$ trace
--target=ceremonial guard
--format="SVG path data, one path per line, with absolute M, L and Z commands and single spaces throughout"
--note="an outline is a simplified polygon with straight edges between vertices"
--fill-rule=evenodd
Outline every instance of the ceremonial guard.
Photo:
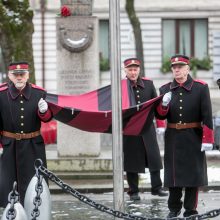
M 13 62 L 9 66 L 8 76 L 11 81 L 0 86 L 0 119 L 1 139 L 1 143 L 3 147 L 3 151 L 0 160 L 0 206 L 5 207 L 8 202 L 8 193 L 12 190 L 14 181 L 17 181 L 17 189 L 20 196 L 20 201 L 22 205 L 24 202 L 24 198 L 27 187 L 31 179 L 35 174 L 34 162 L 39 157 L 43 162 L 44 166 L 46 166 L 46 158 L 44 142 L 40 132 L 41 125 L 41 121 L 47 122 L 52 118 L 52 114 L 45 100 L 46 92 L 44 89 L 32 84 L 28 83 L 29 76 L 28 63 L 26 62 Z
M 162 119 L 167 119 L 167 128 L 165 132 L 165 144 L 164 167 L 165 172 L 164 181 L 164 185 L 169 188 L 169 192 L 168 207 L 170 211 L 167 217 L 169 218 L 176 217 L 180 214 L 182 206 L 186 209 L 183 214 L 186 217 L 197 214 L 198 192 L 200 186 L 204 186 L 208 184 L 207 177 L 207 168 L 205 151 L 212 150 L 214 140 L 213 135 L 212 112 L 211 103 L 208 84 L 200 80 L 193 79 L 190 75 L 190 60 L 187 56 L 181 55 L 176 55 L 171 58 L 171 69 L 174 77 L 173 81 L 160 87 L 160 94 L 165 94 L 161 103 L 157 108 L 158 116 Z M 184 202 L 181 201 L 183 190 L 185 188 Z
M 152 195 L 165 196 L 169 195 L 162 189 L 162 182 L 160 176 L 160 169 L 162 169 L 162 164 L 160 155 L 159 148 L 156 137 L 155 127 L 153 121 L 148 130 L 141 136 L 132 136 L 124 135 L 123 138 L 124 160 L 124 169 L 126 172 L 127 180 L 129 187 L 128 193 L 131 200 L 140 200 L 139 191 L 139 173 L 145 173 L 145 168 L 148 167 L 150 171 L 151 183 L 151 191 Z M 132 105 L 138 105 L 144 102 L 154 98 L 157 96 L 155 88 L 152 80 L 145 78 L 140 78 L 140 61 L 136 58 L 129 58 L 124 61 L 124 66 L 127 79 L 130 86 L 130 91 L 131 100 L 133 99 Z M 160 128 L 164 127 L 164 124 L 160 122 L 158 123 Z

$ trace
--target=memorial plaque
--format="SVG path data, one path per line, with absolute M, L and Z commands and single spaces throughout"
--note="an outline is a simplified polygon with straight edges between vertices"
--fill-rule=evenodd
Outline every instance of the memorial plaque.
M 96 17 L 73 17 L 71 16 L 66 18 L 57 18 L 57 81 L 58 79 L 57 88 L 58 94 L 73 95 L 78 95 L 99 88 L 99 67 L 98 44 L 98 21 Z M 58 152 L 58 156 L 98 156 L 100 153 L 100 134 L 85 132 L 68 126 L 58 122 L 57 140 Z M 90 42 L 85 40 L 90 38 Z

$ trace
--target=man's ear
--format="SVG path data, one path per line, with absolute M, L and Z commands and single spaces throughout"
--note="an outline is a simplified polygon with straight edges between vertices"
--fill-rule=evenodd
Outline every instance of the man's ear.
M 8 78 L 11 80 L 12 75 L 10 75 L 12 74 L 8 72 Z

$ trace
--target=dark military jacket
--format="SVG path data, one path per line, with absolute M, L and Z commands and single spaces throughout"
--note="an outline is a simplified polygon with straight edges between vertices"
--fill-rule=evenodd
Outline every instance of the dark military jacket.
M 39 136 L 29 139 L 18 140 L 2 136 L 1 141 L 3 148 L 3 152 L 0 159 L 0 206 L 6 206 L 8 201 L 8 194 L 12 189 L 14 181 L 17 181 L 18 191 L 20 195 L 21 203 L 23 204 L 25 193 L 30 180 L 35 175 L 34 163 L 37 158 L 41 158 L 45 166 L 46 162 L 45 148 L 42 136 L 40 134 Z M 46 94 L 45 90 L 32 84 L 27 83 L 26 87 L 21 92 L 15 88 L 14 84 L 10 83 L 9 84 L 5 84 L 0 87 L 0 127 L 2 131 L 7 131 L 13 133 L 28 133 L 40 130 L 41 125 L 41 121 L 48 122 L 52 116 L 50 109 L 44 114 L 40 114 L 38 110 L 38 103 L 41 98 L 45 98 Z
M 161 119 L 167 119 L 167 123 L 182 123 L 201 122 L 203 126 L 202 128 L 189 128 L 180 130 L 172 128 L 167 128 L 165 134 L 165 149 L 164 162 L 165 174 L 164 185 L 167 187 L 195 187 L 207 185 L 207 172 L 206 157 L 204 152 L 201 152 L 201 143 L 212 143 L 213 141 L 212 131 L 213 127 L 212 122 L 212 113 L 210 97 L 208 85 L 201 81 L 192 79 L 190 75 L 188 75 L 188 79 L 183 85 L 179 85 L 175 80 L 161 87 L 160 92 L 162 95 L 172 90 L 172 98 L 169 107 L 166 111 L 160 110 L 158 112 Z
M 133 172 L 144 173 L 147 166 L 151 171 L 157 171 L 162 169 L 162 164 L 158 145 L 156 137 L 155 127 L 152 121 L 151 126 L 146 130 L 142 136 L 123 136 L 124 161 L 124 170 L 129 172 Z M 152 81 L 148 79 L 144 78 L 139 78 L 136 85 L 130 80 L 131 94 L 135 105 L 142 103 L 156 97 L 157 96 L 155 88 Z

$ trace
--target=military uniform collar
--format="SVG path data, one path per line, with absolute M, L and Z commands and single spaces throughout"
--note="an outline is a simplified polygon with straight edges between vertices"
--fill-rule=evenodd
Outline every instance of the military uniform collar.
M 131 86 L 134 87 L 141 86 L 139 87 L 145 88 L 143 80 L 139 77 L 138 78 L 136 84 L 135 82 L 130 80 L 131 82 Z
M 192 87 L 194 81 L 193 80 L 191 76 L 189 74 L 187 77 L 186 83 L 185 81 L 182 85 L 181 83 L 181 85 L 174 79 L 170 86 L 170 89 L 173 90 L 179 87 L 181 87 L 187 90 L 188 91 L 190 91 Z
M 25 98 L 25 99 L 29 100 L 31 95 L 31 86 L 28 82 L 26 85 L 21 91 L 16 88 L 13 83 L 9 83 L 9 92 L 12 98 L 12 99 L 16 99 L 19 95 L 23 95 Z

